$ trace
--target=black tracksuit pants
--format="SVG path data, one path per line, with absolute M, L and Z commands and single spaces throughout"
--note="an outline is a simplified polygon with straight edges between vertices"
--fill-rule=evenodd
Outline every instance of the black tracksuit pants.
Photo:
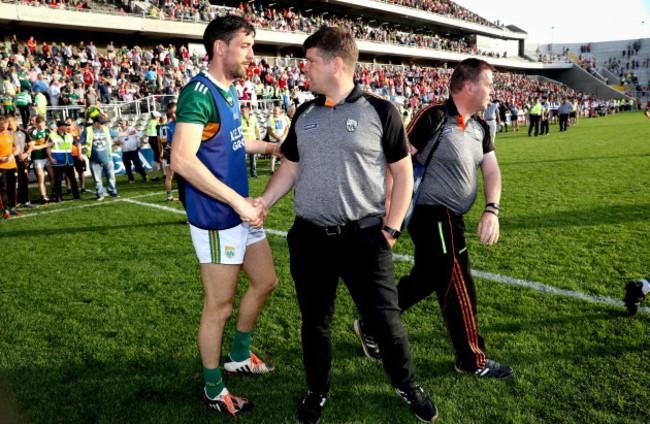
M 28 164 L 24 161 L 16 160 L 17 166 L 18 195 L 17 202 L 18 203 L 24 204 L 30 201 L 29 196 L 29 175 Z
M 569 115 L 567 114 L 560 114 L 559 117 L 559 124 L 560 128 L 559 131 L 567 131 L 568 125 L 568 121 Z
M 415 246 L 414 266 L 409 275 L 401 278 L 398 285 L 399 305 L 402 312 L 435 292 L 442 311 L 444 320 L 456 354 L 456 366 L 466 371 L 474 371 L 485 366 L 485 353 L 484 340 L 478 332 L 476 316 L 476 287 L 470 269 L 469 259 L 464 236 L 465 230 L 464 220 L 462 216 L 454 214 L 445 207 L 437 206 L 417 205 L 409 225 L 408 229 Z
M 394 267 L 392 259 L 392 251 L 381 230 L 381 225 L 328 236 L 322 227 L 317 227 L 303 219 L 297 218 L 287 237 L 290 251 L 290 268 L 294 282 L 302 318 L 302 330 L 303 360 L 309 390 L 319 393 L 328 393 L 332 377 L 331 366 L 332 353 L 331 334 L 331 323 L 334 311 L 334 303 L 339 277 L 343 279 L 368 329 L 374 334 L 381 351 L 384 369 L 390 376 L 392 385 L 403 390 L 413 388 L 415 384 L 415 372 L 411 358 L 407 334 L 401 322 L 394 276 Z
M 534 135 L 538 137 L 539 131 L 539 125 L 541 117 L 540 115 L 534 115 L 530 114 L 530 120 L 528 132 L 528 135 L 531 136 L 531 133 L 534 126 L 535 131 Z
M 73 165 L 65 164 L 67 165 L 57 165 L 53 166 L 54 171 L 55 175 L 55 184 L 53 188 L 53 192 L 55 196 L 55 200 L 62 200 L 62 193 L 61 186 L 65 176 L 67 176 L 70 181 L 74 199 L 79 199 L 80 197 L 79 190 L 77 182 L 75 178 L 74 169 Z
M 129 181 L 134 181 L 134 179 L 132 171 L 132 167 L 135 167 L 136 171 L 142 176 L 143 180 L 147 181 L 147 175 L 143 167 L 138 155 L 138 150 L 134 151 L 122 152 L 123 158 L 123 162 Z
M 5 169 L 0 167 L 0 213 L 6 210 L 13 209 L 16 205 L 16 188 L 17 168 Z

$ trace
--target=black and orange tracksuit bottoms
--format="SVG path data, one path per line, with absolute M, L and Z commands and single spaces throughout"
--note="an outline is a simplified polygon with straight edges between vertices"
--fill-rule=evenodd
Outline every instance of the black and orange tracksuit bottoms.
M 444 320 L 456 354 L 456 366 L 466 371 L 474 371 L 485 366 L 485 352 L 484 341 L 477 328 L 476 309 L 476 287 L 471 272 L 465 240 L 465 226 L 463 216 L 455 214 L 444 206 L 416 205 L 408 229 L 415 246 L 414 266 L 409 275 L 402 277 L 398 285 L 399 303 L 402 312 L 435 292 L 442 311 Z

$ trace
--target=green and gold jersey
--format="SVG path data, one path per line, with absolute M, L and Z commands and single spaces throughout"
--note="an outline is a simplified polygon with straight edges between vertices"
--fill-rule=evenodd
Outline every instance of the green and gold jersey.
M 18 75 L 18 77 L 21 87 L 30 87 L 29 74 L 26 72 L 19 72 Z
M 48 136 L 48 132 L 47 128 L 42 131 L 35 129 L 30 133 L 31 138 L 35 143 L 35 147 L 40 146 L 47 143 Z M 36 160 L 37 159 L 46 159 L 47 157 L 46 149 L 41 149 L 39 150 L 34 150 L 31 154 L 32 159 Z
M 6 111 L 12 111 L 15 109 L 14 106 L 14 101 L 13 96 L 6 94 L 2 96 L 2 103 Z
M 187 85 L 180 94 L 177 106 L 177 122 L 198 124 L 204 126 L 202 137 L 202 141 L 210 139 L 218 132 L 221 122 L 216 104 L 209 88 L 199 81 L 194 81 Z M 212 82 L 218 90 L 231 105 L 234 101 L 230 92 L 223 90 L 206 71 L 201 73 Z

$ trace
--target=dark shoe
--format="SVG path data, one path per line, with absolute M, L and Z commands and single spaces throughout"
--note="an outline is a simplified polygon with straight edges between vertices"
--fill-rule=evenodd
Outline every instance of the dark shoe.
M 236 417 L 254 411 L 254 405 L 246 399 L 231 395 L 225 388 L 220 395 L 215 399 L 209 399 L 205 393 L 203 393 L 203 400 L 207 408 L 212 411 L 224 413 L 229 413 Z
M 462 373 L 472 373 L 480 377 L 489 378 L 504 379 L 509 377 L 513 374 L 513 370 L 509 365 L 502 364 L 490 359 L 486 359 L 484 367 L 473 371 L 467 371 L 455 366 L 455 371 Z
M 120 197 L 119 194 L 115 193 L 116 194 L 110 194 L 110 197 L 114 198 L 118 198 Z
M 630 281 L 626 286 L 626 294 L 624 298 L 624 303 L 631 316 L 637 313 L 640 302 L 644 299 L 645 295 L 642 291 L 643 284 L 642 281 Z
M 255 178 L 256 179 L 260 177 L 257 175 L 251 175 L 251 178 Z
M 154 178 L 150 181 L 155 182 L 161 181 L 160 180 L 160 178 L 156 177 L 157 178 Z
M 380 360 L 381 358 L 380 352 L 376 342 L 373 337 L 364 332 L 364 328 L 363 321 L 359 319 L 355 320 L 353 324 L 354 330 L 361 344 L 364 353 L 367 357 L 371 359 Z
M 436 420 L 438 416 L 438 412 L 436 407 L 429 395 L 425 393 L 419 385 L 417 385 L 413 388 L 405 391 L 395 388 L 396 393 L 399 395 L 409 404 L 411 409 L 419 420 L 423 422 L 432 422 Z
M 326 395 L 319 394 L 311 391 L 308 391 L 307 395 L 303 399 L 299 407 L 298 416 L 299 423 L 304 424 L 316 424 L 319 422 L 323 406 L 326 401 Z
M 85 193 L 88 191 L 84 188 L 81 188 L 80 191 L 80 193 Z

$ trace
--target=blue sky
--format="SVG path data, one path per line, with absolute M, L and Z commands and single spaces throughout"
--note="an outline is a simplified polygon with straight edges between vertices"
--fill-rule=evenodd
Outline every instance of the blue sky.
M 590 42 L 645 38 L 650 38 L 650 0 L 620 0 L 609 2 L 593 0 L 455 0 L 455 2 L 492 21 L 499 19 L 502 23 L 515 25 L 528 32 L 528 42 L 544 44 L 553 42 L 558 43 Z

